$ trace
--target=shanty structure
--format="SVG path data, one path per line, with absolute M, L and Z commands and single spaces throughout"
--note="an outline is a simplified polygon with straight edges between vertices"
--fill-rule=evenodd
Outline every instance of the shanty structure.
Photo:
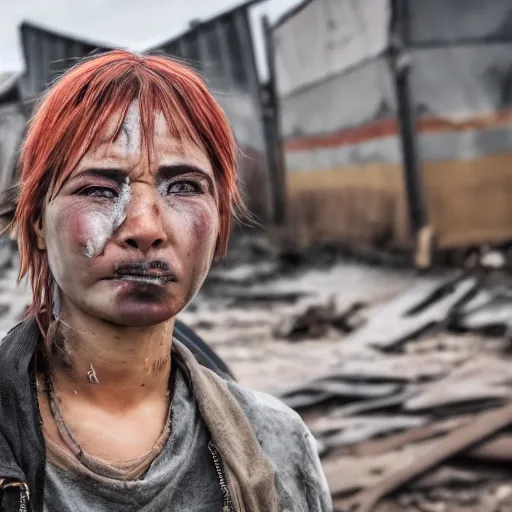
M 145 3 L 114 0 L 101 5 L 96 2 L 62 8 L 61 12 L 24 21 L 20 27 L 25 69 L 20 86 L 22 101 L 25 106 L 30 105 L 35 97 L 45 89 L 52 80 L 82 57 L 114 48 L 125 48 L 141 53 L 164 53 L 183 60 L 201 73 L 231 122 L 241 150 L 240 163 L 240 177 L 250 210 L 261 220 L 266 221 L 272 216 L 269 194 L 268 165 L 260 91 L 248 14 L 249 8 L 260 0 L 252 0 L 233 6 L 233 0 L 222 0 L 207 7 L 195 0 L 183 3 L 150 0 Z
M 15 173 L 15 167 L 20 143 L 24 129 L 26 118 L 20 102 L 19 77 L 17 73 L 4 72 L 0 74 L 0 187 L 0 191 L 6 191 L 16 178 Z M 0 219 L 3 215 L 3 200 L 0 204 Z M 0 228 L 3 227 L 0 221 Z
M 439 247 L 449 249 L 512 240 L 512 4 L 505 0 L 307 0 L 272 26 L 276 89 L 280 114 L 280 131 L 285 152 L 288 217 L 302 243 L 323 240 L 345 240 L 386 247 L 411 247 L 424 227 L 431 226 Z

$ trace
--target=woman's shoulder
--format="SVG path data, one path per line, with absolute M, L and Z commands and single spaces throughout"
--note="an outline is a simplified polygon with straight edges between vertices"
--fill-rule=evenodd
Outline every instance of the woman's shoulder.
M 256 431 L 260 423 L 268 430 L 270 425 L 274 425 L 281 433 L 284 428 L 288 435 L 292 431 L 308 431 L 299 414 L 294 411 L 281 401 L 269 394 L 247 388 L 233 381 L 229 381 L 228 384 L 230 390 L 235 396 Z
M 316 442 L 306 425 L 298 414 L 276 398 L 268 394 L 246 388 L 234 382 L 229 382 L 228 386 L 244 411 L 265 454 L 271 462 L 275 470 L 280 510 L 286 510 L 316 512 L 326 512 L 332 510 L 331 498 L 319 458 Z

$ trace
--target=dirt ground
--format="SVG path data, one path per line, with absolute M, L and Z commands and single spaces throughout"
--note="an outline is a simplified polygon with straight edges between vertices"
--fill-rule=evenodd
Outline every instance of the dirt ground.
M 180 314 L 180 318 L 190 326 L 211 345 L 228 364 L 240 382 L 248 387 L 269 392 L 295 385 L 310 377 L 336 369 L 345 356 L 340 332 L 333 329 L 311 339 L 306 337 L 297 342 L 292 342 L 279 335 L 280 328 L 312 306 L 330 307 L 334 300 L 334 309 L 341 312 L 355 303 L 364 303 L 370 306 L 379 304 L 407 289 L 415 279 L 414 272 L 407 270 L 372 268 L 367 265 L 347 262 L 322 269 L 306 268 L 293 275 L 276 275 L 276 269 L 270 262 L 225 269 L 218 267 L 211 276 L 216 279 L 198 295 L 190 307 Z

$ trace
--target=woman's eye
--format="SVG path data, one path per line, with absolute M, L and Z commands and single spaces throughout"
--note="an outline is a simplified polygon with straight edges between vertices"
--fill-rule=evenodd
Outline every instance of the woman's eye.
M 195 193 L 199 191 L 199 187 L 195 183 L 187 182 L 177 182 L 170 185 L 167 190 L 168 194 L 184 194 Z
M 89 197 L 93 197 L 113 199 L 118 197 L 118 193 L 113 189 L 106 187 L 101 187 L 96 186 L 92 187 L 87 187 L 83 189 L 78 194 Z

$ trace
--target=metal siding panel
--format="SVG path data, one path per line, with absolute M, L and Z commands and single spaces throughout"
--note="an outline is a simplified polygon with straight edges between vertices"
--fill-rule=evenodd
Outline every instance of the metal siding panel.
M 219 38 L 216 28 L 216 24 L 207 24 L 201 32 L 201 43 L 204 47 L 205 61 L 204 73 L 207 78 L 212 89 L 224 91 L 228 89 L 228 84 L 225 79 Z
M 484 39 L 497 40 L 507 40 L 512 41 L 512 5 L 510 0 L 409 0 L 411 43 L 417 44 L 448 43 L 463 40 L 471 40 L 480 41 Z
M 197 32 L 192 32 L 185 37 L 186 42 L 187 56 L 187 60 L 191 66 L 200 72 L 202 72 L 202 65 L 200 57 L 199 42 Z
M 179 58 L 183 58 L 183 56 L 181 53 L 181 47 L 179 43 L 177 42 L 173 42 L 162 49 L 164 53 L 172 57 Z
M 16 103 L 0 107 L 0 196 L 15 180 L 15 165 L 26 120 Z
M 41 90 L 45 89 L 50 80 L 51 72 L 50 68 L 53 57 L 51 54 L 51 40 L 47 34 L 41 34 L 39 46 L 40 46 L 40 60 L 41 66 L 40 70 L 41 74 L 39 78 L 38 86 Z
M 291 173 L 296 172 L 306 172 L 347 167 L 360 164 L 364 165 L 369 163 L 400 164 L 402 156 L 399 141 L 396 135 L 392 135 L 358 143 L 343 145 L 336 147 L 322 147 L 286 152 L 287 171 Z
M 86 56 L 96 49 L 103 50 L 93 45 L 70 39 L 26 25 L 23 30 L 24 44 L 27 60 L 27 75 L 24 83 L 23 94 L 25 99 L 29 99 L 43 91 L 54 78 L 76 63 L 77 60 Z
M 238 88 L 243 88 L 247 81 L 245 70 L 244 55 L 242 46 L 241 35 L 244 36 L 237 29 L 237 19 L 234 12 L 229 16 L 229 21 L 226 23 L 225 28 L 226 37 L 229 51 L 230 59 L 232 63 L 233 70 L 234 86 Z
M 31 29 L 25 31 L 26 50 L 27 60 L 26 91 L 29 97 L 36 95 L 37 93 L 37 68 L 38 70 L 37 61 L 38 57 L 37 52 L 37 37 L 34 31 Z
M 180 56 L 186 61 L 189 57 L 189 51 L 187 43 L 185 39 L 186 38 L 180 38 L 177 43 L 178 43 Z
M 218 87 L 216 80 L 217 77 L 215 68 L 216 64 L 214 61 L 208 39 L 208 29 L 204 26 L 199 27 L 196 32 L 200 65 L 203 75 L 209 83 L 210 87 L 214 88 Z
M 478 45 L 420 49 L 412 50 L 412 87 L 418 111 L 423 114 L 427 113 L 447 117 L 455 117 L 484 112 L 490 112 L 512 107 L 512 62 L 511 58 L 512 44 L 487 44 Z
M 348 69 L 364 60 L 376 57 L 389 46 L 389 27 L 391 16 L 390 0 L 359 0 L 355 2 L 351 0 L 315 0 L 310 2 L 302 9 L 274 29 L 273 33 L 277 78 L 277 88 L 280 96 L 288 95 L 294 91 L 324 80 Z
M 234 75 L 233 64 L 230 57 L 228 40 L 227 39 L 226 26 L 225 28 L 226 22 L 221 19 L 215 23 L 215 29 L 219 43 L 220 61 L 222 69 L 223 81 L 227 90 L 231 88 L 235 80 Z
M 281 99 L 281 116 L 282 134 L 285 139 L 303 136 L 309 136 L 332 133 L 347 128 L 359 126 L 379 119 L 394 116 L 396 109 L 396 101 L 389 67 L 386 59 L 381 58 L 364 63 L 360 67 L 349 72 L 324 81 L 287 97 Z
M 441 47 L 418 49 L 412 51 L 413 63 L 412 84 L 417 112 L 424 118 L 438 119 L 438 124 L 452 125 L 455 133 L 421 134 L 420 141 L 421 158 L 425 161 L 438 161 L 444 159 L 461 159 L 465 160 L 508 152 L 512 146 L 512 114 L 508 121 L 499 118 L 512 110 L 512 63 L 510 57 L 512 44 L 497 44 L 486 43 L 478 45 Z

